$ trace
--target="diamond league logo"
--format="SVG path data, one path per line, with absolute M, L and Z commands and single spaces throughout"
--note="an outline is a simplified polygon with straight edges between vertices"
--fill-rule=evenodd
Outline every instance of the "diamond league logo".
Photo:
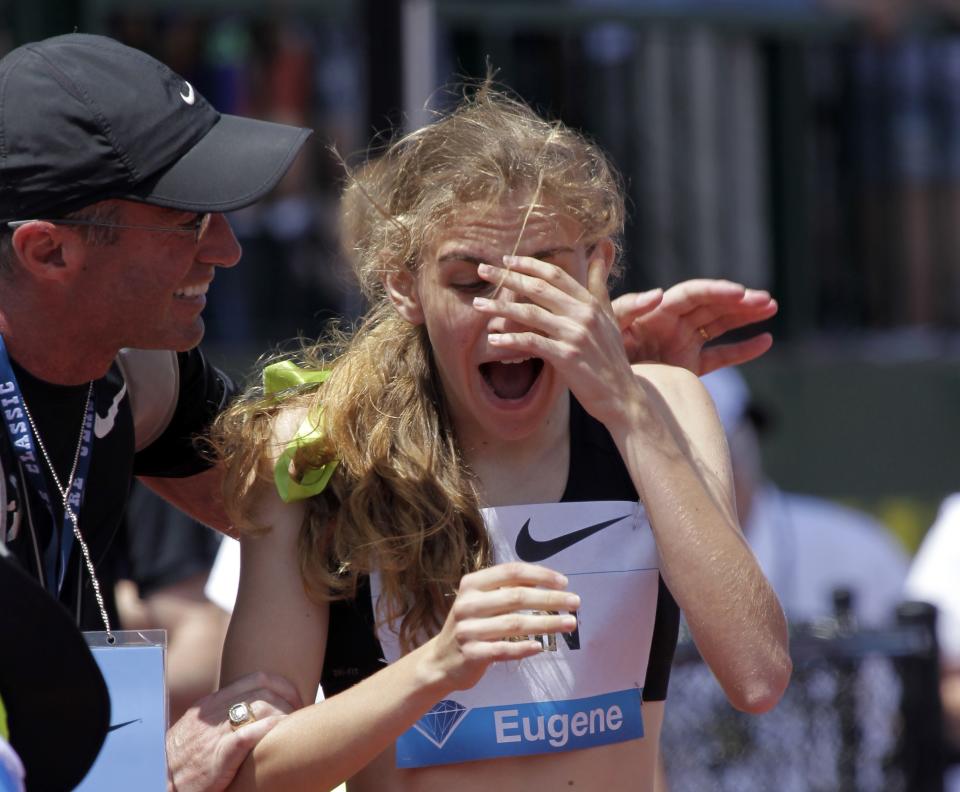
M 460 723 L 467 712 L 467 708 L 453 700 L 444 699 L 439 702 L 413 725 L 417 730 L 438 748 L 442 748 L 449 737 Z

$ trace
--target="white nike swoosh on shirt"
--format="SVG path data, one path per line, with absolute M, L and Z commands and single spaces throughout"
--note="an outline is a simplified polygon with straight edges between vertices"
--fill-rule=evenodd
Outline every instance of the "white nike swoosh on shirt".
M 186 93 L 181 91 L 180 95 L 184 102 L 189 105 L 193 105 L 195 101 L 195 94 L 193 86 L 188 82 L 185 81 Z
M 126 393 L 126 382 L 114 398 L 107 412 L 106 416 L 101 416 L 97 413 L 95 417 L 94 434 L 100 440 L 112 431 L 118 411 L 121 402 Z

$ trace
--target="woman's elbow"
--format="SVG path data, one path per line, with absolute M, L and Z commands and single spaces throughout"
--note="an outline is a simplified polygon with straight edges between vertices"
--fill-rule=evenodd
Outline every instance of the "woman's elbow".
M 743 683 L 727 693 L 732 707 L 749 714 L 758 715 L 772 710 L 781 699 L 789 683 L 792 671 L 792 662 L 787 653 L 766 664 L 763 670 L 753 674 Z

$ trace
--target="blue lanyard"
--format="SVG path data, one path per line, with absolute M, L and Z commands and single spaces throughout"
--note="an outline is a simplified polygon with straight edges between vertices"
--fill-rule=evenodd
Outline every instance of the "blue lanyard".
M 36 451 L 36 444 L 24 409 L 24 400 L 1 335 L 0 338 L 0 408 L 5 428 L 14 451 L 28 480 L 47 508 L 51 518 L 51 525 L 56 526 L 53 506 Z M 73 523 L 65 506 L 59 543 L 54 529 L 44 553 L 46 587 L 55 597 L 59 597 L 74 540 Z M 94 407 L 92 397 L 88 402 L 85 414 L 77 468 L 67 498 L 67 503 L 74 514 L 78 515 L 81 507 L 91 458 L 94 417 Z

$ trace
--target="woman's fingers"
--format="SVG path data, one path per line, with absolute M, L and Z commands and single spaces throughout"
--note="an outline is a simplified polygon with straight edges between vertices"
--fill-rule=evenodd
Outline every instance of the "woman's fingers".
M 493 662 L 504 661 L 514 661 L 541 654 L 544 650 L 543 645 L 539 640 L 531 640 L 476 641 L 465 645 L 462 650 L 466 659 L 479 665 L 486 666 Z
M 461 594 L 471 590 L 491 590 L 509 586 L 542 586 L 554 589 L 561 589 L 566 587 L 568 583 L 566 576 L 540 565 L 517 561 L 498 564 L 466 575 L 461 579 L 460 590 Z
M 562 364 L 566 358 L 579 356 L 586 350 L 612 343 L 622 353 L 623 343 L 617 317 L 610 301 L 606 286 L 607 267 L 603 258 L 596 256 L 587 262 L 586 287 L 560 267 L 531 257 L 505 256 L 506 269 L 483 264 L 478 265 L 478 275 L 489 282 L 509 289 L 517 299 L 475 298 L 473 304 L 477 311 L 510 320 L 519 330 L 488 335 L 492 344 L 514 351 L 543 357 Z
M 587 278 L 587 287 L 589 292 L 598 302 L 602 306 L 608 309 L 609 315 L 613 316 L 613 312 L 610 306 L 610 301 L 607 286 L 607 280 L 608 270 L 602 257 L 594 257 L 588 261 Z
M 531 636 L 548 635 L 560 632 L 573 632 L 577 627 L 577 617 L 571 614 L 561 614 L 545 612 L 526 613 L 518 612 L 487 618 L 466 620 L 458 623 L 456 631 L 457 639 L 463 643 L 471 641 L 498 641 L 515 638 L 527 639 Z
M 582 302 L 589 299 L 590 295 L 586 288 L 560 267 L 529 257 L 504 257 L 505 267 L 486 264 L 480 264 L 477 270 L 478 276 L 497 287 L 494 297 L 501 288 L 506 288 L 517 294 L 521 294 L 533 302 L 552 311 L 560 311 L 572 302 Z
M 526 610 L 555 611 L 576 611 L 580 605 L 580 597 L 572 592 L 528 587 L 512 586 L 497 589 L 493 591 L 477 591 L 464 593 L 456 602 L 457 616 L 464 619 L 492 616 L 510 612 Z
M 458 596 L 451 609 L 451 615 L 456 623 L 455 634 L 459 642 L 492 641 L 575 630 L 577 625 L 576 617 L 569 613 L 580 608 L 580 597 L 574 593 L 564 590 L 567 578 L 542 566 L 520 562 L 512 562 L 497 565 L 463 577 Z
M 604 257 L 595 256 L 587 262 L 586 287 L 559 267 L 527 257 L 504 257 L 515 269 L 498 275 L 499 281 L 494 280 L 495 268 L 479 264 L 477 273 L 487 281 L 503 283 L 513 294 L 515 299 L 474 299 L 475 310 L 507 319 L 506 326 L 492 326 L 487 336 L 488 343 L 508 356 L 540 358 L 550 364 L 578 400 L 593 417 L 604 423 L 617 419 L 625 409 L 624 395 L 630 394 L 636 383 L 625 348 L 623 335 L 606 289 L 607 266 Z
M 517 256 L 504 256 L 504 268 L 480 263 L 477 275 L 500 288 L 505 287 L 553 313 L 568 314 L 577 306 L 599 305 L 609 316 L 616 316 L 611 306 L 606 285 L 608 270 L 602 257 L 593 257 L 588 263 L 586 287 L 560 267 L 531 257 Z
M 468 574 L 461 579 L 459 591 L 440 634 L 434 640 L 433 656 L 439 664 L 440 671 L 459 689 L 473 687 L 492 662 L 522 659 L 544 652 L 543 637 L 577 630 L 577 617 L 569 612 L 580 608 L 580 597 L 564 589 L 568 582 L 565 576 L 540 565 L 517 561 L 503 563 Z
M 531 302 L 523 302 L 496 300 L 480 297 L 473 297 L 473 307 L 480 312 L 504 317 L 519 325 L 555 337 L 562 334 L 566 319 Z
M 544 358 L 562 364 L 566 358 L 581 359 L 585 349 L 603 346 L 603 339 L 614 346 L 619 354 L 623 348 L 621 334 L 608 299 L 605 294 L 599 300 L 586 293 L 584 302 L 568 296 L 554 300 L 543 297 L 551 287 L 523 290 L 533 279 L 513 282 L 511 290 L 523 296 L 526 301 L 491 299 L 476 297 L 473 302 L 474 308 L 482 313 L 503 317 L 519 328 L 511 332 L 491 333 L 487 336 L 491 344 L 517 352 Z

